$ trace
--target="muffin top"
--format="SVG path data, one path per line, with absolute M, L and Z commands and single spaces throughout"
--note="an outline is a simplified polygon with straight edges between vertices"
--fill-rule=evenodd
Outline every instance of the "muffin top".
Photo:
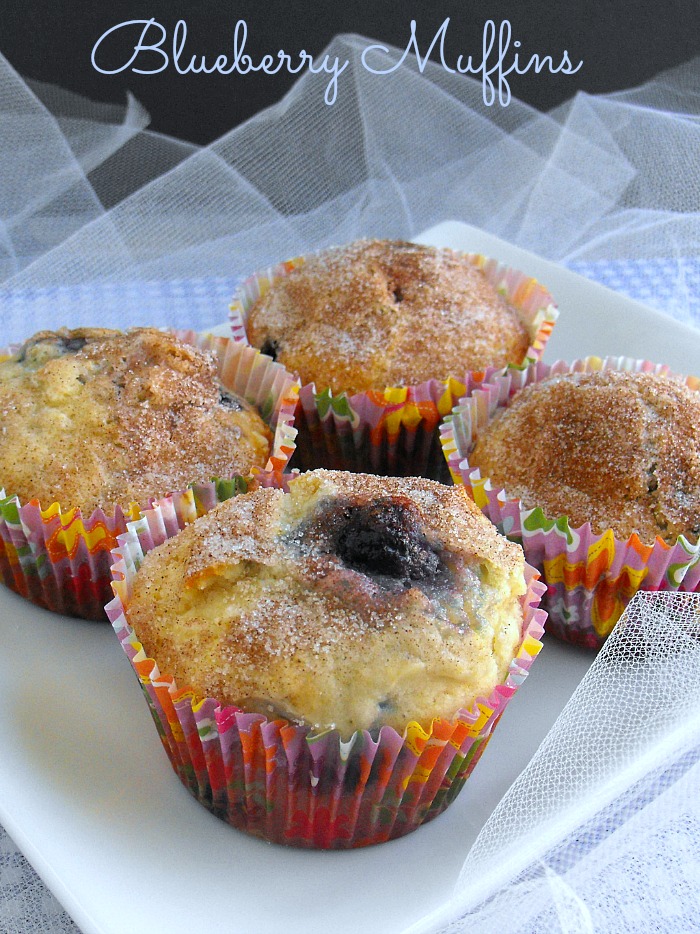
M 0 363 L 0 413 L 2 420 L 2 444 L 0 448 L 0 487 L 24 501 L 38 498 L 44 508 L 56 501 L 64 508 L 78 506 L 89 513 L 98 506 L 107 511 L 136 502 L 144 506 L 148 500 L 218 476 L 247 475 L 254 464 L 264 466 L 270 451 L 271 433 L 260 417 L 247 404 L 220 386 L 214 357 L 162 331 L 147 328 L 122 331 L 82 327 L 75 330 L 43 331 L 33 336 L 13 356 Z
M 390 386 L 413 385 L 432 378 L 462 377 L 469 370 L 522 362 L 531 341 L 528 331 L 516 310 L 498 293 L 481 271 L 456 252 L 407 242 L 361 241 L 312 255 L 286 276 L 279 278 L 251 309 L 246 329 L 251 343 L 299 374 L 302 383 L 315 383 L 317 389 L 353 393 Z
M 635 532 L 650 545 L 657 536 L 672 544 L 681 533 L 694 543 L 700 533 L 700 395 L 679 381 L 656 374 L 606 371 L 557 375 L 527 386 L 481 433 L 468 462 L 499 487 L 504 487 L 509 495 L 521 498 L 526 508 L 540 507 L 549 519 L 566 515 L 572 528 L 590 522 L 596 534 L 610 528 L 623 540 Z
M 521 640 L 523 613 L 520 599 L 525 592 L 523 550 L 499 535 L 462 489 L 419 478 L 392 478 L 319 470 L 292 479 L 289 493 L 265 488 L 228 500 L 147 555 L 134 581 L 126 616 L 147 653 L 181 686 L 229 705 L 309 725 L 315 732 L 337 727 L 346 738 L 354 731 L 390 725 L 401 731 L 412 719 L 428 725 L 435 716 L 451 717 L 502 682 Z

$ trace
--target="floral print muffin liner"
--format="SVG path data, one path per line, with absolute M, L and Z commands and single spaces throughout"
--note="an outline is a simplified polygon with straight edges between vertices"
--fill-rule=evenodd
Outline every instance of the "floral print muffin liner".
M 477 504 L 505 536 L 522 544 L 528 562 L 540 570 L 547 590 L 542 603 L 548 614 L 547 630 L 561 639 L 593 649 L 600 647 L 637 590 L 678 590 L 690 592 L 700 591 L 700 542 L 692 545 L 681 535 L 672 546 L 659 537 L 651 544 L 642 542 L 636 533 L 626 540 L 618 539 L 610 528 L 596 535 L 588 523 L 572 529 L 566 516 L 546 516 L 540 508 L 525 508 L 519 499 L 509 497 L 506 489 L 495 487 L 468 463 L 477 435 L 522 387 L 555 374 L 610 369 L 675 376 L 667 366 L 623 357 L 590 357 L 570 363 L 559 361 L 549 366 L 538 361 L 524 368 L 507 367 L 487 373 L 482 381 L 473 381 L 466 394 L 440 427 L 442 447 L 454 482 L 463 484 Z M 692 389 L 700 390 L 700 378 L 678 376 Z
M 126 531 L 128 522 L 139 518 L 141 511 L 135 502 L 124 509 L 117 507 L 110 515 L 99 509 L 85 517 L 79 507 L 67 508 L 55 503 L 43 507 L 37 499 L 25 503 L 0 485 L 0 572 L 6 585 L 31 601 L 49 610 L 88 619 L 105 620 L 104 604 L 111 598 L 110 576 L 111 550 L 116 547 L 118 536 Z M 297 402 L 299 385 L 283 367 L 251 348 L 229 339 L 179 330 L 177 337 L 215 355 L 222 385 L 255 406 L 275 434 L 271 454 L 264 471 L 254 470 L 252 478 L 235 477 L 192 485 L 186 490 L 172 493 L 159 501 L 168 528 L 174 532 L 234 493 L 247 489 L 257 474 L 275 476 L 287 465 L 295 446 L 294 410 Z
M 427 731 L 413 721 L 402 734 L 386 726 L 377 731 L 358 731 L 345 742 L 336 730 L 313 735 L 309 728 L 220 705 L 215 698 L 200 698 L 188 686 L 180 686 L 145 653 L 128 621 L 131 584 L 145 553 L 171 535 L 157 504 L 120 536 L 112 570 L 115 598 L 105 609 L 137 675 L 164 748 L 176 774 L 193 796 L 211 812 L 240 830 L 272 842 L 306 848 L 339 849 L 367 846 L 402 836 L 440 814 L 456 796 L 484 750 L 504 709 L 526 676 L 540 649 L 545 615 L 538 607 L 543 588 L 534 569 L 527 567 L 527 593 L 522 599 L 523 615 L 522 639 L 505 679 L 488 697 L 478 697 L 469 709 L 460 710 L 453 720 L 435 719 Z
M 460 375 L 443 380 L 433 379 L 410 387 L 392 387 L 349 395 L 344 392 L 335 395 L 328 389 L 318 393 L 314 384 L 302 386 L 295 422 L 299 432 L 294 464 L 302 469 L 322 467 L 388 475 L 421 476 L 446 481 L 449 477 L 441 451 L 438 428 L 441 419 L 447 415 L 467 389 L 470 375 Z M 559 314 L 550 293 L 533 278 L 479 254 L 463 254 L 520 313 L 530 335 L 531 343 L 524 363 L 540 359 Z M 230 305 L 230 319 L 234 339 L 248 343 L 246 323 L 250 309 L 260 296 L 265 295 L 273 283 L 304 263 L 304 257 L 298 257 L 250 276 L 239 288 Z

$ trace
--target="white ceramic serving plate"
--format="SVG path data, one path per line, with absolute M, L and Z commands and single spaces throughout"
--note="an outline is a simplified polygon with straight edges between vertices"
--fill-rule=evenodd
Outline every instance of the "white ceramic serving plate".
M 593 655 L 549 640 L 526 682 L 507 711 L 477 769 L 454 804 L 440 818 L 404 839 L 365 850 L 339 853 L 304 852 L 264 844 L 231 829 L 195 802 L 179 783 L 164 754 L 132 671 L 109 626 L 59 618 L 37 609 L 0 586 L 0 821 L 86 934 L 184 933 L 295 934 L 316 930 L 345 934 L 393 934 L 431 911 L 449 896 L 469 847 L 499 799 L 530 758 L 590 664 Z M 700 356 L 700 333 L 496 238 L 462 224 L 446 223 L 428 231 L 421 240 L 489 254 L 537 276 L 555 295 L 562 313 L 545 358 L 616 354 L 649 357 L 688 373 Z

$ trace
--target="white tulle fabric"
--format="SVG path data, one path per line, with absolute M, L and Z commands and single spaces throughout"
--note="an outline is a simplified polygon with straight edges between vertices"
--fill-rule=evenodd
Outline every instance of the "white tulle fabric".
M 700 658 L 700 595 L 638 593 L 535 755 L 488 819 L 467 857 L 451 903 L 410 931 L 425 932 L 484 934 L 588 934 L 648 931 L 670 934 L 700 930 L 700 685 L 697 674 Z
M 95 283 L 234 277 L 286 257 L 365 235 L 409 237 L 445 219 L 463 220 L 553 260 L 570 264 L 621 261 L 662 263 L 664 287 L 650 296 L 651 303 L 678 319 L 699 323 L 700 269 L 700 58 L 637 89 L 597 98 L 581 94 L 546 116 L 513 99 L 509 106 L 483 106 L 481 83 L 429 63 L 423 75 L 408 63 L 389 76 L 370 74 L 358 61 L 369 40 L 339 36 L 327 52 L 351 63 L 340 77 L 337 101 L 330 107 L 322 101 L 328 76 L 305 74 L 281 102 L 201 150 L 148 131 L 144 109 L 131 98 L 125 108 L 96 105 L 56 89 L 27 84 L 0 60 L 0 291 L 21 291 L 26 307 L 9 322 L 12 338 L 24 337 L 41 311 L 42 290 Z M 72 324 L 95 319 L 91 307 L 79 311 L 69 289 L 52 297 L 56 313 Z M 127 309 L 131 323 L 172 323 L 162 302 Z M 101 312 L 106 323 L 123 320 L 123 295 L 105 290 Z M 219 323 L 223 313 L 203 294 L 191 313 L 205 324 Z M 376 54 L 371 63 L 379 69 L 383 57 Z
M 445 219 L 463 220 L 563 264 L 590 271 L 618 264 L 620 288 L 635 294 L 635 281 L 651 268 L 657 271 L 645 301 L 677 319 L 700 326 L 700 58 L 639 88 L 598 98 L 580 94 L 545 116 L 514 99 L 508 107 L 484 107 L 480 83 L 429 64 L 423 74 L 408 64 L 389 76 L 372 75 L 357 64 L 366 39 L 339 36 L 327 52 L 350 61 L 333 107 L 323 104 L 324 76 L 305 75 L 282 101 L 204 149 L 148 131 L 148 114 L 131 97 L 124 107 L 98 105 L 51 87 L 26 83 L 0 58 L 0 284 L 5 344 L 59 322 L 123 326 L 139 324 L 214 325 L 226 318 L 225 296 L 236 277 L 282 258 L 361 236 L 409 237 Z M 700 688 L 699 597 L 664 596 L 637 599 L 531 763 L 495 811 L 470 852 L 452 902 L 414 931 L 617 932 L 648 930 L 675 932 L 700 928 Z M 0 834 L 0 928 L 9 934 L 75 931 L 75 927 L 18 855 L 8 836 Z M 175 295 L 181 282 L 207 284 L 187 290 L 187 303 L 163 303 L 163 288 Z M 99 284 L 99 307 L 75 297 L 92 293 Z

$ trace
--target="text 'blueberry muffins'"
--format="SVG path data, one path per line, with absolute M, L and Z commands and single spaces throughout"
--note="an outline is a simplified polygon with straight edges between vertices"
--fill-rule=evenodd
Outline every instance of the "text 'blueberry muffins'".
M 674 377 L 667 368 L 640 361 L 590 358 L 574 365 L 537 366 L 519 374 L 506 370 L 462 400 L 445 427 L 445 446 L 455 479 L 465 484 L 499 529 L 523 544 L 528 561 L 540 568 L 548 585 L 548 629 L 565 639 L 594 647 L 600 645 L 637 589 L 694 589 L 699 585 L 700 537 L 700 396 L 698 379 Z
M 278 842 L 318 846 L 358 846 L 403 834 L 440 811 L 456 793 L 473 766 L 495 722 L 539 648 L 541 614 L 534 610 L 538 592 L 519 547 L 501 537 L 461 490 L 422 479 L 395 479 L 320 470 L 291 479 L 288 492 L 266 487 L 228 501 L 143 557 L 136 525 L 130 539 L 123 538 L 114 570 L 117 599 L 107 610 L 142 679 L 174 767 L 199 799 L 234 825 Z M 207 773 L 194 788 L 178 737 L 204 708 L 212 729 L 211 743 L 202 750 Z M 250 741 L 239 736 L 254 724 L 258 753 L 276 776 L 255 789 L 240 786 L 245 763 L 229 758 L 230 748 L 245 750 Z M 342 810 L 342 833 L 329 835 L 326 825 L 299 827 L 302 812 L 314 823 L 314 807 Z M 167 699 L 155 685 L 169 683 Z M 385 769 L 379 782 L 372 763 Z M 321 787 L 313 781 L 320 768 Z
M 143 328 L 125 332 L 93 328 L 40 332 L 0 362 L 0 413 L 3 421 L 0 459 L 0 562 L 5 583 L 49 609 L 100 619 L 109 588 L 108 556 L 128 517 L 135 518 L 152 500 L 172 494 L 193 498 L 188 486 L 205 487 L 216 477 L 245 486 L 244 478 L 269 463 L 273 447 L 272 424 L 293 381 L 281 366 L 231 341 Z M 243 393 L 254 383 L 264 388 L 260 412 L 237 392 L 239 382 Z M 182 501 L 187 511 L 196 513 L 205 499 L 217 501 L 220 492 L 203 493 L 199 506 Z M 260 415 L 264 408 L 269 425 Z
M 304 469 L 327 467 L 389 475 L 447 478 L 436 427 L 464 392 L 472 373 L 540 357 L 558 314 L 550 294 L 536 280 L 483 256 L 400 241 L 363 240 L 288 261 L 249 277 L 239 288 L 230 307 L 234 339 L 248 341 L 280 360 L 303 381 L 298 415 L 299 441 L 294 465 Z

